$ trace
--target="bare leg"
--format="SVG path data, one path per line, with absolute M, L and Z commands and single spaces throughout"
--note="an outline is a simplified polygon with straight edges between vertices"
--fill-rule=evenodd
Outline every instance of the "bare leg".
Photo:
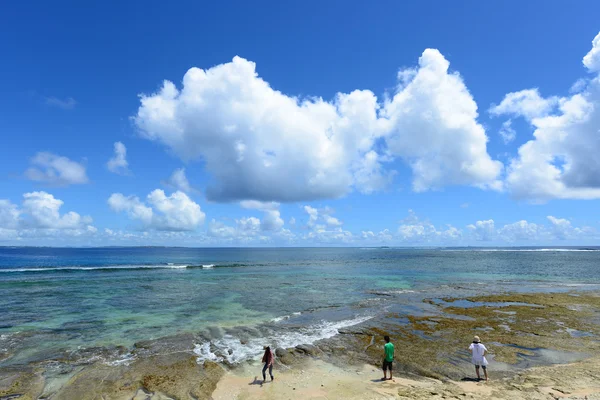
M 485 377 L 485 380 L 488 381 L 488 376 L 487 369 L 484 367 L 483 369 Z
M 475 368 L 476 369 L 477 379 L 479 380 L 481 379 L 480 374 L 480 369 L 479 365 L 476 365 Z
M 390 370 L 390 375 L 389 380 L 392 380 L 393 379 L 392 374 L 392 368 L 390 368 L 389 372 Z
M 386 380 L 387 378 L 387 371 L 385 367 L 383 368 L 384 376 L 382 379 L 382 380 Z

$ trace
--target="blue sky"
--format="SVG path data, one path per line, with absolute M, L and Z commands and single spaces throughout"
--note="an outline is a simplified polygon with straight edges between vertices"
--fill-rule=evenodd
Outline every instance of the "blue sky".
M 376 2 L 238 2 L 225 5 L 195 2 L 98 2 L 92 5 L 72 2 L 8 4 L 0 15 L 0 39 L 2 87 L 0 122 L 0 245 L 108 245 L 157 244 L 199 246 L 240 245 L 597 245 L 599 234 L 600 165 L 596 160 L 600 122 L 600 45 L 597 2 L 518 1 L 488 2 Z

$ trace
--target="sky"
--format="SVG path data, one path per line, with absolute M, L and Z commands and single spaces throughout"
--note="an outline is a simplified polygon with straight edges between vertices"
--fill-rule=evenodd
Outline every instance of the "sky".
M 0 245 L 89 246 L 167 245 L 188 246 L 525 246 L 599 245 L 600 241 L 600 26 L 598 1 L 463 1 L 377 2 L 308 0 L 301 2 L 216 2 L 102 1 L 10 2 L 0 12 L 0 139 Z

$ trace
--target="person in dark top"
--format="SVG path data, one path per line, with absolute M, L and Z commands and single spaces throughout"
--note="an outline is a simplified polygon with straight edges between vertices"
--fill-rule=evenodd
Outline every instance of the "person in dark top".
M 274 380 L 273 372 L 273 368 L 274 356 L 270 348 L 270 346 L 266 346 L 265 348 L 265 352 L 263 356 L 262 361 L 264 364 L 263 370 L 262 368 L 263 381 L 266 382 L 266 370 L 269 369 L 269 373 L 272 381 Z

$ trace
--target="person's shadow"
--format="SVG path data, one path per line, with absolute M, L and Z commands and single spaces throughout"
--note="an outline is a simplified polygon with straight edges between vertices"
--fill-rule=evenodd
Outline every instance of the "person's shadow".
M 253 381 L 248 384 L 251 385 L 260 385 L 262 388 L 262 386 L 264 382 L 263 380 L 257 378 L 259 377 L 255 376 Z
M 479 382 L 482 380 L 478 378 L 465 377 L 461 379 L 461 381 L 466 382 Z

